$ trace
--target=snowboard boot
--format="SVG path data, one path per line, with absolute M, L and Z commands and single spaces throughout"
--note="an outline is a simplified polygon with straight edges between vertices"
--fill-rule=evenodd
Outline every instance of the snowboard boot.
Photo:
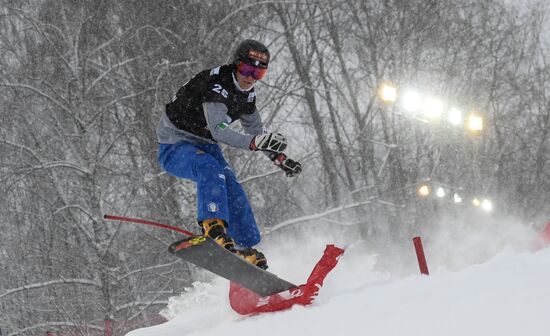
M 234 251 L 235 244 L 231 237 L 227 234 L 225 221 L 215 218 L 204 220 L 198 224 L 202 225 L 201 226 L 203 235 L 212 239 L 219 245 L 227 249 L 232 252 Z
M 256 249 L 252 248 L 246 248 L 242 250 L 236 250 L 235 253 L 244 259 L 252 264 L 265 270 L 268 268 L 267 261 L 265 255 L 261 252 Z

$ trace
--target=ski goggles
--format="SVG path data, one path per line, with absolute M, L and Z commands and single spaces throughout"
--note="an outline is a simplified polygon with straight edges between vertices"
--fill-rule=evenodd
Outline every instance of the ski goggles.
M 243 76 L 247 77 L 251 76 L 256 80 L 260 80 L 264 77 L 267 72 L 267 68 L 258 67 L 245 63 L 242 61 L 240 61 L 237 66 L 237 71 Z

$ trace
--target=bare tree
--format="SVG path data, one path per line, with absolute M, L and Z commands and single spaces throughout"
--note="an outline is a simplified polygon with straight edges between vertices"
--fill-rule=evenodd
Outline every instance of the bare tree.
M 547 92 L 549 67 L 542 29 L 547 13 L 546 7 L 517 7 L 497 0 L 485 1 L 376 1 L 342 0 L 327 2 L 228 1 L 223 5 L 195 0 L 157 3 L 142 1 L 94 2 L 1 0 L 0 75 L 0 152 L 0 225 L 3 233 L 0 242 L 0 326 L 13 334 L 42 334 L 46 329 L 102 328 L 102 319 L 145 321 L 160 310 L 167 298 L 199 275 L 195 269 L 170 257 L 165 248 L 176 236 L 169 233 L 103 221 L 102 214 L 112 212 L 165 221 L 196 230 L 194 184 L 165 175 L 157 165 L 156 123 L 167 101 L 182 84 L 198 71 L 227 62 L 239 39 L 256 38 L 267 43 L 273 55 L 269 75 L 259 87 L 258 105 L 269 128 L 290 135 L 289 155 L 303 163 L 304 174 L 290 181 L 264 157 L 229 148 L 223 148 L 248 193 L 263 232 L 326 230 L 342 230 L 345 237 L 369 239 L 378 249 L 398 245 L 413 232 L 428 230 L 450 208 L 444 204 L 418 201 L 413 189 L 425 177 L 474 193 L 497 193 L 503 214 L 517 214 L 532 221 L 547 213 L 550 179 L 548 173 L 550 120 Z M 437 95 L 451 96 L 453 104 L 486 112 L 489 128 L 482 137 L 468 138 L 462 131 L 441 125 L 433 127 L 405 114 L 399 106 L 383 106 L 376 97 L 378 86 L 387 79 L 402 87 L 415 84 Z

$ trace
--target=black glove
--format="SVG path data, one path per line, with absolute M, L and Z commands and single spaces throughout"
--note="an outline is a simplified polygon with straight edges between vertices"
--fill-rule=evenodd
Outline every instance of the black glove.
M 276 154 L 281 153 L 285 149 L 287 145 L 286 138 L 282 134 L 278 133 L 263 133 L 255 136 L 252 140 L 250 144 L 249 149 L 254 151 L 259 150 L 271 152 Z
M 302 169 L 301 164 L 298 162 L 288 158 L 284 153 L 280 153 L 279 155 L 273 157 L 272 159 L 275 165 L 279 167 L 285 172 L 287 177 L 292 177 L 301 173 Z

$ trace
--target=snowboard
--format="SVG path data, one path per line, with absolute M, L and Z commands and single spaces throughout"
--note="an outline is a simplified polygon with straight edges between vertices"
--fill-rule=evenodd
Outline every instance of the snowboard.
M 210 238 L 202 236 L 191 236 L 170 245 L 169 252 L 201 268 L 205 269 L 252 291 L 261 297 L 265 297 L 292 289 L 299 287 L 298 286 L 252 264 L 235 254 L 222 247 Z
M 297 305 L 307 306 L 312 303 L 323 285 L 324 280 L 337 264 L 340 256 L 344 254 L 345 250 L 334 245 L 327 245 L 321 257 L 312 270 L 305 284 L 297 286 L 249 263 L 218 245 L 210 238 L 194 235 L 190 232 L 177 227 L 157 222 L 135 218 L 108 215 L 104 215 L 104 219 L 117 220 L 153 226 L 181 233 L 189 237 L 169 245 L 169 251 L 173 254 L 202 268 L 210 271 L 230 281 L 229 299 L 231 308 L 240 315 L 251 315 L 285 310 Z

